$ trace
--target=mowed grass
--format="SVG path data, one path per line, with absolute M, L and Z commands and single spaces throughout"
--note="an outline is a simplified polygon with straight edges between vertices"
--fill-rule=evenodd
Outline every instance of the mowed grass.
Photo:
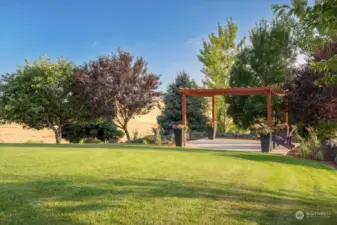
M 259 153 L 251 153 L 208 151 L 141 145 L 94 145 L 90 146 L 78 145 L 0 145 L 0 224 L 30 224 L 34 225 L 61 224 L 196 224 L 337 224 L 337 172 L 327 165 L 284 156 Z M 325 215 L 307 216 L 301 220 L 295 219 L 295 212 L 300 210 L 304 212 L 325 213 Z

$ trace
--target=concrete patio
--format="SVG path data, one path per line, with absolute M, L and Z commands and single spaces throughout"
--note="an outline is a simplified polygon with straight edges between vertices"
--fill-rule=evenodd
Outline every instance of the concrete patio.
M 234 139 L 216 138 L 215 140 L 209 140 L 207 138 L 203 139 L 188 141 L 187 143 L 187 147 L 200 149 L 219 150 L 240 151 L 255 152 L 261 152 L 260 140 L 257 140 Z M 286 155 L 289 151 L 290 150 L 281 146 L 278 146 L 269 153 Z

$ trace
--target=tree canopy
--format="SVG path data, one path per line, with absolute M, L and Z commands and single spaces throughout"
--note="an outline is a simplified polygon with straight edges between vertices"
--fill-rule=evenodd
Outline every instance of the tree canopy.
M 1 79 L 0 91 L 1 119 L 6 122 L 13 122 L 18 123 L 30 128 L 37 129 L 49 128 L 55 132 L 56 143 L 60 143 L 62 136 L 62 127 L 77 120 L 85 111 L 86 104 L 78 104 L 77 99 L 73 92 L 75 84 L 72 63 L 66 61 L 62 59 L 52 62 L 49 57 L 42 57 L 32 63 L 26 61 L 26 64 L 18 69 L 15 73 L 4 75 Z
M 90 62 L 76 69 L 75 73 L 78 87 L 78 92 L 85 98 L 92 102 L 95 108 L 92 112 L 98 116 L 112 117 L 118 127 L 124 130 L 129 141 L 130 135 L 128 128 L 128 124 L 132 118 L 138 115 L 143 115 L 149 112 L 155 106 L 159 103 L 161 94 L 158 90 L 160 84 L 160 76 L 147 72 L 147 62 L 141 57 L 135 59 L 130 53 L 119 50 L 115 55 L 100 57 L 98 60 Z
M 213 33 L 209 34 L 207 41 L 203 39 L 203 47 L 200 51 L 200 54 L 198 56 L 199 61 L 204 65 L 201 71 L 205 76 L 204 85 L 209 88 L 224 88 L 229 87 L 229 82 L 230 70 L 235 60 L 238 49 L 243 45 L 243 39 L 238 45 L 235 43 L 237 39 L 237 33 L 238 27 L 231 18 L 227 21 L 227 25 L 224 27 L 219 23 L 217 29 L 217 34 Z M 217 128 L 220 132 L 224 132 L 226 129 L 225 120 L 226 122 L 226 105 L 224 100 L 225 96 L 216 96 L 216 120 L 218 124 Z
M 274 85 L 279 86 L 283 85 L 286 77 L 289 72 L 290 68 L 294 63 L 296 58 L 296 37 L 293 36 L 292 28 L 291 24 L 295 22 L 286 17 L 272 20 L 270 24 L 265 20 L 261 20 L 259 24 L 250 31 L 249 37 L 251 45 L 244 48 L 239 54 L 232 68 L 229 81 L 231 87 L 266 86 L 270 86 Z M 258 117 L 266 117 L 267 113 L 267 105 L 265 96 L 228 96 L 227 103 L 229 104 L 228 111 L 228 115 L 232 116 L 235 124 L 242 128 L 248 128 L 254 121 Z M 273 97 L 273 114 L 276 121 L 282 117 L 281 97 Z
M 188 74 L 184 72 L 180 72 L 177 76 L 174 82 L 169 85 L 166 92 L 164 96 L 164 103 L 165 105 L 162 111 L 162 115 L 158 116 L 158 122 L 160 126 L 164 131 L 165 134 L 169 134 L 172 130 L 172 126 L 182 122 L 182 98 L 178 88 L 197 88 L 198 86 L 194 80 L 190 78 Z M 207 118 L 205 115 L 205 98 L 198 98 L 187 96 L 186 101 L 186 108 L 187 124 L 190 130 L 199 131 L 204 131 L 206 127 Z
M 312 50 L 314 50 L 328 42 L 328 43 L 336 40 L 337 36 L 337 7 L 336 0 L 317 0 L 312 6 L 305 0 L 293 0 L 291 5 L 273 5 L 274 12 L 280 15 L 293 15 L 297 18 L 304 29 L 305 33 L 310 35 L 298 41 L 302 42 L 302 46 L 310 45 Z M 337 84 L 337 54 L 336 54 L 327 60 L 316 61 L 311 64 L 313 69 L 324 74 L 317 83 L 326 84 Z M 312 34 L 316 34 L 313 37 Z

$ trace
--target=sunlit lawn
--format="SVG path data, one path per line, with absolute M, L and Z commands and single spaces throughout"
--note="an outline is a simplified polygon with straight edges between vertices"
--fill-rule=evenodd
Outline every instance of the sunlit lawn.
M 260 224 L 337 224 L 337 172 L 325 165 L 284 156 L 268 154 L 207 151 L 201 151 L 176 148 L 132 145 L 98 145 L 94 146 L 74 145 L 63 145 L 59 147 L 52 145 L 0 145 L 0 224 L 30 224 L 34 225 L 57 224 Z M 306 217 L 302 220 L 297 220 L 294 213 L 299 210 L 306 212 L 324 212 L 330 215 Z

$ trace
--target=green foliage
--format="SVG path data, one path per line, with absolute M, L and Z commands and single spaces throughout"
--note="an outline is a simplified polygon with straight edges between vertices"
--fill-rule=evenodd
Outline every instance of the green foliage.
M 267 122 L 264 118 L 260 117 L 262 118 L 257 118 L 253 124 L 252 123 L 251 129 L 257 133 L 259 135 L 267 135 L 271 133 L 276 133 L 286 129 L 286 125 L 285 124 L 281 124 L 274 121 L 272 121 L 272 123 L 270 127 L 269 127 Z
M 158 116 L 157 120 L 165 135 L 169 134 L 172 130 L 172 126 L 182 122 L 182 107 L 181 100 L 182 102 L 182 97 L 179 91 L 179 88 L 197 88 L 198 86 L 194 80 L 190 78 L 188 74 L 184 72 L 180 72 L 176 78 L 175 82 L 174 82 L 168 86 L 167 91 L 164 97 L 164 102 L 165 106 L 162 111 L 162 115 Z M 205 115 L 204 105 L 206 100 L 202 98 L 198 98 L 187 96 L 186 101 L 186 105 L 187 113 L 186 111 L 187 119 L 187 124 L 190 130 L 205 131 L 207 118 Z
M 201 72 L 205 74 L 205 79 L 203 82 L 206 87 L 211 88 L 225 88 L 229 86 L 229 80 L 230 70 L 235 60 L 238 49 L 243 45 L 244 41 L 243 39 L 237 46 L 235 42 L 237 38 L 237 32 L 238 28 L 231 17 L 227 22 L 226 28 L 219 23 L 218 25 L 217 34 L 213 33 L 209 34 L 207 41 L 203 40 L 203 49 L 200 49 L 200 55 L 198 55 L 198 59 L 203 65 Z M 226 111 L 225 96 L 216 96 L 216 113 L 217 129 L 221 132 L 226 132 Z
M 309 144 L 305 142 L 301 142 L 300 146 L 301 156 L 304 158 L 308 158 L 311 154 L 312 150 Z
M 304 38 L 299 42 L 302 42 L 302 46 L 311 46 L 312 51 L 318 47 L 322 46 L 323 43 L 331 41 L 336 39 L 337 27 L 337 7 L 336 0 L 322 0 L 316 1 L 311 7 L 307 1 L 299 0 L 294 0 L 291 5 L 273 5 L 274 12 L 280 15 L 294 15 L 299 21 L 307 34 L 308 38 Z M 320 79 L 318 83 L 337 84 L 337 59 L 336 55 L 328 59 L 317 62 L 312 62 L 312 67 L 318 72 L 323 72 L 324 76 Z M 311 35 L 316 31 L 316 35 Z
M 150 135 L 143 137 L 143 144 L 145 140 L 146 144 L 154 144 L 154 136 L 153 135 Z
M 264 119 L 260 118 L 256 120 L 254 124 L 253 124 L 251 128 L 256 132 L 259 136 L 265 136 L 271 134 L 272 132 L 271 128 L 270 128 Z
M 125 135 L 124 134 L 121 130 L 120 132 L 113 123 L 108 122 L 104 121 L 106 122 L 93 123 L 75 124 L 69 124 L 64 126 L 63 131 L 63 135 L 64 139 L 65 139 L 72 143 L 78 143 L 82 140 L 89 139 L 97 139 L 101 141 L 102 142 L 108 141 L 112 141 L 116 142 Z
M 79 143 L 82 144 L 98 144 L 105 143 L 101 140 L 96 138 L 85 138 L 81 139 Z
M 300 145 L 301 156 L 304 158 L 308 158 L 311 154 L 313 150 L 319 146 L 319 141 L 317 137 L 316 131 L 311 127 L 307 127 L 306 129 L 308 133 L 307 137 L 305 138 L 303 138 L 299 135 L 298 130 L 299 129 L 295 129 L 295 133 L 296 139 L 300 140 L 301 144 Z
M 321 140 L 329 140 L 337 137 L 337 121 L 329 121 L 323 120 L 319 122 L 316 127 L 318 139 Z
M 317 134 L 314 128 L 312 127 L 308 127 L 306 128 L 307 130 L 309 135 L 308 135 L 307 139 L 308 139 L 307 141 L 312 149 L 317 147 L 321 144 L 320 143 L 318 139 Z
M 62 136 L 62 127 L 66 124 L 76 121 L 85 111 L 85 103 L 78 104 L 76 97 L 73 92 L 75 83 L 72 63 L 66 61 L 62 59 L 53 62 L 47 57 L 42 57 L 32 63 L 26 62 L 26 64 L 18 69 L 15 73 L 4 75 L 1 79 L 0 91 L 1 119 L 5 121 L 18 123 L 33 129 L 38 129 L 48 128 L 54 130 L 56 141 L 59 144 Z
M 251 45 L 245 48 L 239 53 L 235 62 L 231 70 L 229 83 L 231 87 L 277 86 L 281 86 L 284 82 L 290 66 L 295 62 L 296 54 L 296 38 L 293 34 L 292 26 L 295 22 L 285 16 L 279 19 L 275 19 L 270 23 L 262 19 L 259 24 L 250 31 L 250 38 Z M 256 95 L 258 96 L 228 96 L 226 101 L 229 105 L 227 112 L 228 115 L 232 116 L 234 122 L 239 128 L 246 129 L 250 127 L 256 118 L 267 116 L 267 101 L 265 96 Z M 279 121 L 283 116 L 282 108 L 283 101 L 281 97 L 273 97 L 272 102 L 274 120 Z
M 323 151 L 318 151 L 316 154 L 316 160 L 320 161 L 324 161 L 324 156 L 322 152 Z

